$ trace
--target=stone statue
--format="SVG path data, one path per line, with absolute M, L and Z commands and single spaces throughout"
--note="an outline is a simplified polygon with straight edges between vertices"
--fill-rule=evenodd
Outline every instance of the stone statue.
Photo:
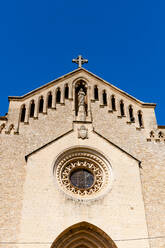
M 86 117 L 85 106 L 85 93 L 82 88 L 81 88 L 78 93 L 78 120 L 81 121 L 85 121 Z
M 85 106 L 85 94 L 82 88 L 81 88 L 78 94 L 78 106 Z

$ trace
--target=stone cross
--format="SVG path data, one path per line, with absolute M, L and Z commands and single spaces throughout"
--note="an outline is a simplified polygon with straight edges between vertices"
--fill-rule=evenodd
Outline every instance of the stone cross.
M 84 63 L 88 63 L 88 60 L 87 59 L 83 59 L 81 55 L 79 55 L 76 59 L 72 59 L 72 60 L 73 63 L 77 63 L 79 68 L 81 68 Z

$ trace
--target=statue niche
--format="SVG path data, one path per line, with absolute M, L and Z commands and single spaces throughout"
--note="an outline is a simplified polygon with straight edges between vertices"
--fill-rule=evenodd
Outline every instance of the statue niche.
M 87 87 L 85 82 L 81 81 L 77 83 L 75 87 L 75 115 L 77 116 L 77 120 L 81 121 L 85 121 L 86 119 L 86 117 L 88 112 L 87 109 L 88 111 L 87 98 Z

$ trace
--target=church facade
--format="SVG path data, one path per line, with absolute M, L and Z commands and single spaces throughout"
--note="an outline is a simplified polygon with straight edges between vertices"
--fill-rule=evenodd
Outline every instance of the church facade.
M 0 204 L 0 247 L 7 248 L 72 248 L 155 248 L 165 248 L 165 126 L 158 126 L 154 111 L 156 104 L 142 102 L 81 67 L 63 76 L 21 97 L 9 97 L 9 109 L 7 115 L 0 117 L 0 179 L 1 183 Z

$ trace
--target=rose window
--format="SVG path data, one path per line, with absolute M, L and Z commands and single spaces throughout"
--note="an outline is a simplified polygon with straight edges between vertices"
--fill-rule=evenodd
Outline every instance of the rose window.
M 56 177 L 58 186 L 65 194 L 72 198 L 76 198 L 82 200 L 93 199 L 102 195 L 109 189 L 112 182 L 111 167 L 108 161 L 102 156 L 98 153 L 88 149 L 82 148 L 75 148 L 75 149 L 63 153 L 56 161 L 54 168 L 54 173 Z

